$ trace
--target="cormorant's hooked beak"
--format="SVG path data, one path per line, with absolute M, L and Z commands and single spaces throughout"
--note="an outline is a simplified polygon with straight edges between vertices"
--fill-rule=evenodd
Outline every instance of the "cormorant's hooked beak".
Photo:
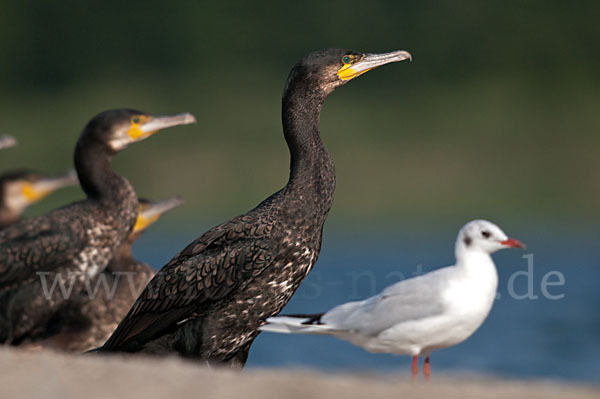
M 512 238 L 508 238 L 507 240 L 499 242 L 502 244 L 502 245 L 513 248 L 519 248 L 526 249 L 526 246 L 521 242 L 517 240 Z
M 4 134 L 6 135 L 0 135 L 0 149 L 3 149 L 12 147 L 16 145 L 17 143 L 16 139 L 12 136 L 8 135 Z
M 338 75 L 341 80 L 349 80 L 369 71 L 370 70 L 389 63 L 402 61 L 408 59 L 412 62 L 412 57 L 410 53 L 406 51 L 399 50 L 394 52 L 379 54 L 366 54 L 353 63 L 345 64 L 342 68 L 337 71 Z
M 150 225 L 156 221 L 162 214 L 176 207 L 180 206 L 185 202 L 181 196 L 175 196 L 161 201 L 146 203 L 140 203 L 138 216 L 133 232 L 137 232 L 145 230 Z
M 29 204 L 35 203 L 58 189 L 75 185 L 79 183 L 76 171 L 75 170 L 71 170 L 65 174 L 54 177 L 46 177 L 33 182 L 25 182 L 22 189 L 22 193 Z
M 138 124 L 135 120 L 128 132 L 129 135 L 133 141 L 138 141 L 146 138 L 163 129 L 169 128 L 174 126 L 191 124 L 196 122 L 195 117 L 190 112 L 169 116 L 159 116 L 139 118 L 140 120 Z

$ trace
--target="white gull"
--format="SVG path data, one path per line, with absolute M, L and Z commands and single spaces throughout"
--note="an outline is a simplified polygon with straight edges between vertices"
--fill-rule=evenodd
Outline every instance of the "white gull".
M 379 294 L 364 300 L 342 304 L 322 314 L 280 316 L 268 318 L 260 330 L 273 332 L 332 335 L 362 347 L 371 352 L 388 353 L 413 356 L 412 372 L 414 379 L 418 372 L 418 356 L 425 356 L 424 373 L 427 379 L 430 375 L 429 356 L 432 351 L 461 343 L 476 331 L 490 312 L 496 295 L 498 280 L 497 272 L 491 254 L 501 249 L 513 247 L 525 248 L 523 244 L 509 237 L 495 224 L 484 220 L 475 220 L 466 224 L 459 232 L 455 248 L 456 264 L 433 271 L 429 273 L 401 281 L 387 287 Z

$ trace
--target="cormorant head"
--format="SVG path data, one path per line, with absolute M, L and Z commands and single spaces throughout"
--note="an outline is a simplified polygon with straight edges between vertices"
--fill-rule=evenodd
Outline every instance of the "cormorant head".
M 133 230 L 129 239 L 135 239 L 149 226 L 155 222 L 162 214 L 176 207 L 181 206 L 184 202 L 183 198 L 179 196 L 175 196 L 161 201 L 151 201 L 146 199 L 140 198 L 139 201 L 138 216 Z
M 410 53 L 403 51 L 396 51 L 388 53 L 378 54 L 362 53 L 350 50 L 340 49 L 327 49 L 314 52 L 301 59 L 294 67 L 290 73 L 284 93 L 284 98 L 289 90 L 294 90 L 303 86 L 308 88 L 313 96 L 318 95 L 324 99 L 337 87 L 342 85 L 370 70 L 389 63 L 402 61 L 407 59 L 412 60 Z
M 475 220 L 466 224 L 459 232 L 456 244 L 457 258 L 473 252 L 482 252 L 490 254 L 505 248 L 525 248 L 524 244 L 515 239 L 509 237 L 495 224 L 485 220 Z
M 117 152 L 122 150 L 130 144 L 144 139 L 163 129 L 180 125 L 190 124 L 195 122 L 194 116 L 188 113 L 184 113 L 170 116 L 153 116 L 140 111 L 128 109 L 118 109 L 103 112 L 93 118 L 86 126 L 80 140 L 87 138 L 101 143 L 105 143 L 112 152 Z
M 63 175 L 52 177 L 45 176 L 39 173 L 30 171 L 19 171 L 6 174 L 0 177 L 0 183 L 2 210 L 7 218 L 9 214 L 16 220 L 27 207 L 40 200 L 60 188 L 71 186 L 78 184 L 77 173 L 72 170 Z
M 17 143 L 16 139 L 12 136 L 8 135 L 0 135 L 0 149 L 3 149 L 12 147 L 16 145 Z

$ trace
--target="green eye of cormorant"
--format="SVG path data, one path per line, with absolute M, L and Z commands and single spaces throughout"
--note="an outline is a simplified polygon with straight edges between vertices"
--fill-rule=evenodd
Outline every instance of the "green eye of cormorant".
M 134 117 L 133 116 L 132 121 L 135 124 L 139 124 L 140 120 L 140 118 L 138 117 Z
M 347 55 L 343 57 L 342 60 L 343 63 L 346 64 L 350 63 L 351 59 L 351 57 Z

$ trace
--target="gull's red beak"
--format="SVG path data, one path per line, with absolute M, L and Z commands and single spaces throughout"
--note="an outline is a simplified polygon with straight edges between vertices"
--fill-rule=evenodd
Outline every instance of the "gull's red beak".
M 514 248 L 519 248 L 526 249 L 526 247 L 524 244 L 517 240 L 512 238 L 508 238 L 507 240 L 501 242 L 502 245 Z

